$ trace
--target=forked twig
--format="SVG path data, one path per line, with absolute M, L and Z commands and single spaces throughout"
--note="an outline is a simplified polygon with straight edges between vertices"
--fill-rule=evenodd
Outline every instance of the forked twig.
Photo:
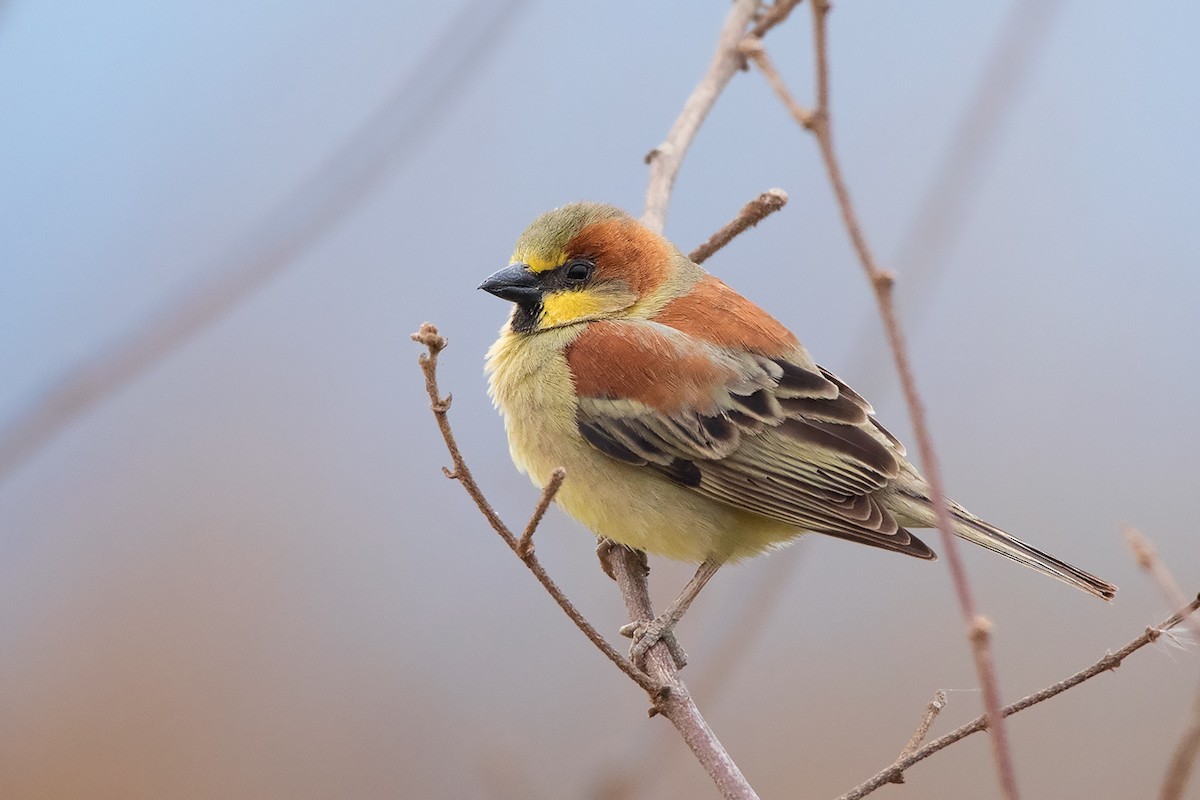
M 947 703 L 947 696 L 944 690 L 939 689 L 929 703 L 916 730 L 897 758 L 898 761 L 906 758 L 917 750 L 928 734 L 934 722 Z M 893 783 L 904 783 L 903 773 L 899 773 L 889 781 Z
M 1160 800 L 1178 800 L 1182 797 L 1195 763 L 1200 754 L 1200 692 L 1194 701 L 1192 718 L 1181 735 L 1170 760 L 1159 795 Z M 1123 536 L 1131 548 L 1139 567 L 1149 574 L 1171 604 L 1178 605 L 1182 592 L 1170 571 L 1158 556 L 1153 544 L 1145 535 L 1131 526 L 1126 525 L 1121 527 Z M 1185 620 L 1194 635 L 1200 636 L 1200 620 L 1194 614 Z
M 448 412 L 453 398 L 449 395 L 443 398 L 440 394 L 436 375 L 438 356 L 447 344 L 447 340 L 439 334 L 436 327 L 429 323 L 423 323 L 418 331 L 410 336 L 413 340 L 426 346 L 427 350 L 419 358 L 433 412 L 454 466 L 453 471 L 446 471 L 446 476 L 459 481 L 492 528 L 521 559 L 569 618 L 599 650 L 623 672 L 650 694 L 655 695 L 663 688 L 613 648 L 582 614 L 549 576 L 530 548 L 526 556 L 520 553 L 521 540 L 516 537 L 499 517 L 477 484 L 461 453 L 448 420 Z M 540 517 L 535 510 L 535 517 L 525 531 L 530 539 Z
M 1180 624 L 1200 609 L 1200 595 L 1158 626 L 1148 628 L 1139 636 L 1114 653 L 1107 653 L 1095 663 L 1067 678 L 1000 709 L 1001 717 L 1010 716 L 1054 697 L 1104 672 L 1115 670 L 1128 656 L 1147 645 L 1158 640 L 1166 631 Z M 859 800 L 886 784 L 912 766 L 965 737 L 989 727 L 989 715 L 981 715 L 970 722 L 927 744 L 906 757 L 898 760 L 871 778 L 841 796 L 836 800 Z
M 442 397 L 437 382 L 437 359 L 448 343 L 431 323 L 424 323 L 411 338 L 428 349 L 419 358 L 433 412 L 453 463 L 453 470 L 445 470 L 447 476 L 460 482 L 493 529 L 517 555 L 571 620 L 600 651 L 649 695 L 654 711 L 669 719 L 728 800 L 757 800 L 757 796 L 699 712 L 686 687 L 678 678 L 671 655 L 662 641 L 650 649 L 647 659 L 651 674 L 644 672 L 614 649 L 564 594 L 541 565 L 532 546 L 534 532 L 566 476 L 564 469 L 556 470 L 544 488 L 529 523 L 519 538 L 504 524 L 477 484 L 459 449 L 448 419 L 451 396 Z M 651 619 L 652 613 L 646 588 L 644 555 L 624 548 L 614 548 L 609 566 L 622 589 L 632 620 Z
M 801 0 L 778 0 L 774 4 L 765 10 L 757 23 L 747 35 L 761 38 L 771 29 L 784 21 Z
M 700 714 L 686 687 L 678 677 L 674 658 L 666 641 L 660 640 L 649 649 L 646 658 L 647 669 L 654 678 L 671 688 L 660 696 L 650 714 L 661 713 L 671 721 L 725 798 L 741 800 L 758 800 L 758 796 Z M 620 588 L 631 622 L 653 619 L 654 615 L 647 584 L 648 565 L 644 553 L 609 543 L 601 555 Z

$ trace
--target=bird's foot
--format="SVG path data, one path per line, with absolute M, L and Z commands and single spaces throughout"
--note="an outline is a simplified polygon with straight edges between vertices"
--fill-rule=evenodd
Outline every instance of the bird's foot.
M 630 648 L 629 658 L 636 665 L 641 666 L 650 648 L 660 641 L 666 645 L 676 668 L 681 669 L 687 665 L 688 656 L 676 638 L 673 628 L 676 621 L 667 614 L 663 614 L 650 621 L 641 621 L 628 623 L 620 628 L 621 635 L 632 638 L 633 642 Z

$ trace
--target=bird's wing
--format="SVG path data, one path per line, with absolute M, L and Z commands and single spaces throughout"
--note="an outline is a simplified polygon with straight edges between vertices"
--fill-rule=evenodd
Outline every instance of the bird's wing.
M 579 398 L 576 424 L 587 442 L 613 459 L 654 470 L 712 499 L 805 529 L 930 559 L 934 552 L 898 525 L 876 495 L 900 474 L 902 447 L 873 420 L 870 405 L 831 374 L 811 363 L 799 348 L 794 358 L 772 357 L 715 346 L 671 328 L 650 322 L 593 322 L 568 348 L 567 355 Z

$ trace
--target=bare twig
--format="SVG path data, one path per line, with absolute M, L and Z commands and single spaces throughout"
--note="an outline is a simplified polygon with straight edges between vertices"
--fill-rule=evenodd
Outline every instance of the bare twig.
M 312 172 L 283 203 L 269 212 L 250 232 L 201 273 L 187 290 L 170 299 L 132 330 L 92 352 L 36 394 L 0 433 L 0 482 L 73 421 L 135 379 L 221 317 L 284 270 L 350 212 L 403 160 L 411 157 L 462 93 L 459 89 L 497 47 L 521 4 L 520 0 L 493 3 L 470 1 L 386 102 L 348 140 Z
M 909 410 L 924 474 L 929 485 L 933 509 L 961 611 L 966 623 L 992 735 L 991 739 L 1000 787 L 1005 797 L 1014 800 L 1018 797 L 1014 769 L 1000 710 L 999 692 L 990 647 L 990 622 L 976 611 L 965 568 L 957 548 L 939 466 L 925 416 L 924 406 L 918 393 L 901 327 L 895 311 L 892 292 L 894 276 L 879 267 L 868 245 L 849 194 L 833 144 L 830 119 L 827 19 L 830 8 L 828 0 L 812 0 L 817 106 L 810 112 L 795 102 L 772 66 L 761 43 L 749 38 L 742 45 L 742 52 L 755 61 L 791 113 L 801 125 L 814 134 L 849 237 L 872 286 Z
M 1200 595 L 1157 626 L 1148 628 L 1139 636 L 1114 653 L 1107 653 L 1095 663 L 1065 679 L 1027 696 L 1001 709 L 1001 717 L 1007 717 L 1050 699 L 1102 673 L 1116 669 L 1130 655 L 1148 644 L 1158 640 L 1166 631 L 1180 624 L 1200 609 Z M 897 761 L 868 780 L 841 796 L 836 800 L 860 800 L 912 766 L 937 752 L 974 733 L 988 728 L 990 724 L 988 715 L 983 715 L 922 747 L 910 755 Z
M 736 217 L 716 232 L 705 242 L 688 254 L 688 258 L 696 264 L 701 264 L 733 239 L 771 214 L 783 208 L 789 198 L 784 190 L 776 188 L 764 192 L 744 206 Z
M 1200 696 L 1195 703 L 1191 722 L 1182 735 L 1172 756 L 1158 800 L 1180 800 L 1196 762 L 1200 756 Z
M 558 491 L 561 487 L 566 475 L 566 470 L 560 467 L 553 471 L 549 480 L 543 490 L 538 503 L 525 530 L 521 536 L 515 549 L 519 557 L 526 559 L 533 555 L 533 535 Z
M 771 29 L 786 20 L 794 8 L 799 4 L 802 0 L 776 0 L 778 1 L 765 10 L 756 24 L 747 35 L 762 39 L 761 38 Z
M 725 798 L 741 800 L 757 800 L 757 795 L 700 713 L 683 682 L 679 679 L 672 654 L 666 642 L 661 640 L 651 647 L 646 656 L 647 669 L 652 678 L 668 689 L 655 698 L 651 714 L 661 714 L 670 720 Z M 655 618 L 646 581 L 648 569 L 645 553 L 618 546 L 608 546 L 602 554 L 621 591 L 632 623 Z
M 701 665 L 699 675 L 693 674 L 691 683 L 695 695 L 703 698 L 709 707 L 722 691 L 733 686 L 729 679 L 767 629 L 766 621 L 778 604 L 778 600 L 799 565 L 797 559 L 805 554 L 806 543 L 802 540 L 786 551 L 774 554 L 748 591 L 737 598 L 740 604 L 723 623 L 724 629 L 709 648 L 712 656 Z M 637 755 L 622 759 L 620 768 L 605 776 L 589 796 L 596 800 L 617 800 L 633 797 L 633 787 L 637 787 L 637 796 L 653 796 L 655 784 L 669 780 L 671 773 L 665 768 L 672 751 L 668 749 L 671 742 L 662 729 L 658 729 L 656 738 L 648 742 L 631 740 L 626 748 Z
M 1169 570 L 1158 557 L 1157 552 L 1150 540 L 1137 529 L 1129 525 L 1122 525 L 1122 534 L 1132 551 L 1138 566 L 1152 578 L 1162 593 L 1169 607 L 1177 607 L 1184 602 L 1185 596 Z M 1200 638 L 1200 619 L 1189 617 L 1186 621 L 1193 634 Z
M 797 102 L 790 92 L 766 51 L 765 47 L 757 37 L 746 37 L 739 46 L 739 50 L 744 56 L 753 61 L 762 73 L 775 93 L 798 124 L 808 130 L 812 130 L 814 123 L 813 112 L 807 109 Z
M 687 100 L 681 113 L 672 126 L 665 140 L 646 155 L 646 163 L 651 167 L 642 222 L 656 232 L 662 232 L 673 186 L 686 152 L 704 120 L 726 85 L 743 64 L 743 59 L 736 48 L 759 5 L 758 0 L 735 0 L 720 31 L 716 50 L 708 70 Z
M 947 696 L 944 690 L 939 689 L 929 703 L 916 730 L 897 758 L 897 761 L 903 760 L 915 752 L 924 740 L 937 717 L 947 704 Z M 904 783 L 903 773 L 899 773 L 889 781 L 893 783 Z
M 520 541 L 501 520 L 476 483 L 461 453 L 449 423 L 447 414 L 452 400 L 451 396 L 442 397 L 438 389 L 436 373 L 438 356 L 448 343 L 433 324 L 423 323 L 418 332 L 411 335 L 413 340 L 426 346 L 428 352 L 420 355 L 419 360 L 425 379 L 432 410 L 452 460 L 453 471 L 445 471 L 447 476 L 460 482 L 493 529 L 521 559 L 568 617 L 605 656 L 642 688 L 653 696 L 657 696 L 663 687 L 614 649 L 571 602 L 549 576 L 532 551 L 522 556 L 519 551 Z M 540 515 L 536 511 L 526 532 L 530 537 Z M 540 501 L 538 508 L 544 513 Z
M 673 659 L 664 641 L 657 643 L 648 654 L 649 675 L 615 650 L 586 619 L 549 576 L 538 560 L 532 546 L 533 533 L 565 477 L 565 471 L 557 469 L 544 489 L 524 534 L 518 539 L 499 517 L 476 482 L 460 451 L 448 420 L 451 397 L 441 397 L 436 374 L 438 356 L 447 344 L 434 325 L 425 322 L 411 338 L 428 349 L 419 358 L 433 412 L 453 463 L 453 471 L 446 470 L 447 476 L 459 481 L 495 531 L 522 560 L 560 607 L 592 643 L 650 696 L 654 713 L 660 713 L 674 725 L 725 797 L 731 800 L 757 800 L 757 796 L 711 730 L 695 705 L 686 687 L 678 678 Z M 647 569 L 644 554 L 621 547 L 609 547 L 606 556 L 609 568 L 620 586 L 632 620 L 653 619 L 646 582 Z
M 1195 762 L 1200 755 L 1200 693 L 1195 700 L 1192 719 L 1182 734 L 1170 761 L 1160 793 L 1160 800 L 1179 800 L 1186 786 Z M 1134 527 L 1125 524 L 1122 528 L 1122 533 L 1130 547 L 1139 566 L 1149 574 L 1171 605 L 1178 605 L 1183 594 L 1170 571 L 1158 556 L 1156 550 L 1150 540 Z M 1184 618 L 1193 635 L 1200 636 L 1200 620 L 1195 614 Z

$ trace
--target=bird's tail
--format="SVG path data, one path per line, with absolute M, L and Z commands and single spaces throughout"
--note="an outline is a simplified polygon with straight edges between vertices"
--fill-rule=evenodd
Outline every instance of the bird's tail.
M 948 501 L 956 535 L 1096 596 L 1108 600 L 1114 597 L 1118 587 L 1044 552 L 973 515 L 957 503 Z M 912 527 L 935 527 L 935 516 L 924 485 L 892 496 L 892 509 L 901 524 Z
M 972 542 L 1103 599 L 1109 600 L 1114 597 L 1117 587 L 1089 573 L 1044 552 L 971 514 L 956 503 L 950 502 L 950 510 L 954 520 L 955 533 Z

